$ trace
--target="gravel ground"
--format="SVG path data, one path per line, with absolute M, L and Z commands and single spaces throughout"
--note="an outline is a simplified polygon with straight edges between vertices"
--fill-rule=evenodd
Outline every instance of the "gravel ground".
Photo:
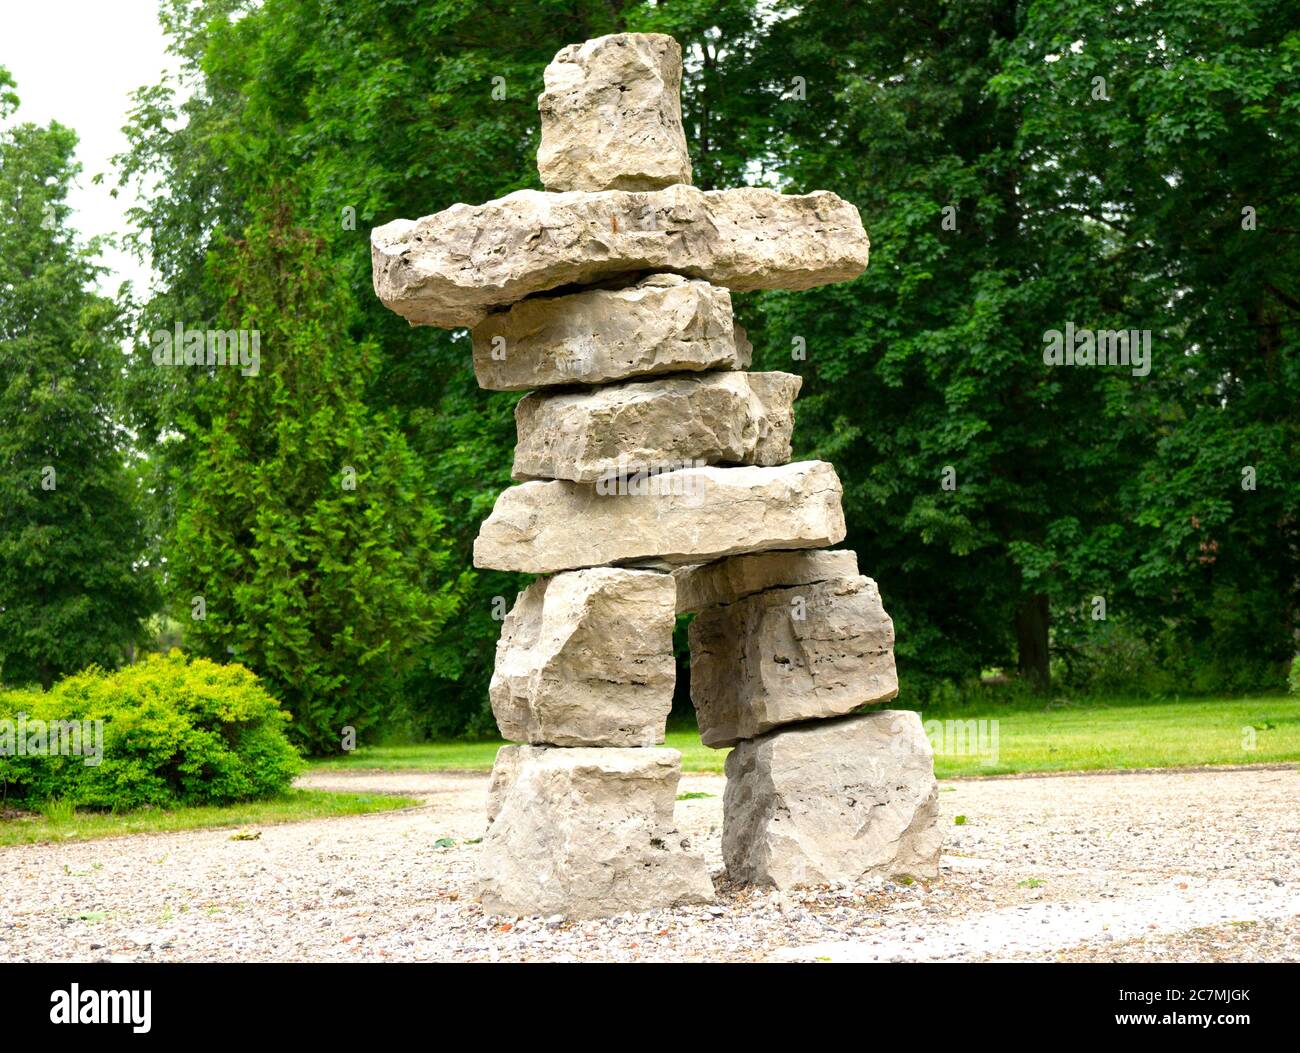
M 714 905 L 579 922 L 487 917 L 474 901 L 473 874 L 488 779 L 480 773 L 320 773 L 302 780 L 309 787 L 411 794 L 426 803 L 408 811 L 268 826 L 257 840 L 234 841 L 230 830 L 159 834 L 68 844 L 0 848 L 0 961 L 326 960 L 783 960 L 1300 961 L 1300 768 L 967 780 L 943 783 L 940 799 L 947 836 L 942 876 L 929 884 L 872 883 L 783 893 L 730 886 L 720 874 L 721 776 L 685 776 L 679 790 L 713 795 L 677 803 L 678 826 L 710 857 L 719 896 Z

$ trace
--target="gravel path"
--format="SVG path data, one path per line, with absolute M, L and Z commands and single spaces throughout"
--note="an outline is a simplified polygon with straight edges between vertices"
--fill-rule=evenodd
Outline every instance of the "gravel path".
M 685 776 L 679 790 L 713 795 L 677 803 L 678 825 L 711 859 L 719 894 L 717 904 L 588 922 L 486 917 L 474 901 L 475 840 L 482 832 L 487 775 L 476 773 L 319 773 L 302 780 L 309 787 L 409 794 L 426 802 L 407 811 L 263 827 L 257 840 L 231 841 L 232 830 L 160 834 L 69 844 L 0 848 L 0 960 L 696 960 L 969 960 L 1166 961 L 1300 960 L 1300 768 L 953 781 L 943 784 L 940 799 L 947 836 L 942 877 L 928 885 L 881 882 L 782 893 L 729 886 L 720 874 L 721 776 Z

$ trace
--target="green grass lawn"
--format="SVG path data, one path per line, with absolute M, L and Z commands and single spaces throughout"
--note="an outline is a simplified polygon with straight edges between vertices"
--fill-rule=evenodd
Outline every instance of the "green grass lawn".
M 937 728 L 930 721 L 985 719 L 998 721 L 998 762 L 989 765 L 979 756 L 936 755 L 936 773 L 941 777 L 1032 772 L 1102 770 L 1272 763 L 1300 761 L 1300 701 L 1283 697 L 1257 697 L 1244 699 L 1196 700 L 1158 703 L 1122 701 L 1061 706 L 1057 708 L 1010 707 L 923 715 L 933 742 Z M 946 725 L 943 738 L 951 742 Z
M 498 748 L 506 743 L 498 739 L 472 742 L 452 741 L 446 742 L 362 747 L 347 755 L 314 760 L 310 764 L 310 771 L 323 771 L 375 769 L 390 770 L 490 770 Z M 726 751 L 713 750 L 701 744 L 697 730 L 669 730 L 664 745 L 682 751 L 684 771 L 721 772 Z
M 45 842 L 84 840 L 129 834 L 226 827 L 251 828 L 300 820 L 353 815 L 403 808 L 419 804 L 418 800 L 402 796 L 299 790 L 291 790 L 283 795 L 260 801 L 228 806 L 210 806 L 169 809 L 143 809 L 122 813 L 79 811 L 52 806 L 42 813 L 23 814 L 13 818 L 0 819 L 0 846 Z
M 1038 704 L 975 706 L 922 714 L 936 747 L 936 773 L 941 777 L 1037 772 L 1270 763 L 1300 761 L 1300 700 L 1273 697 L 1165 702 L 1112 701 L 1057 705 L 1054 709 Z M 314 761 L 312 770 L 366 769 L 405 770 L 489 770 L 500 741 L 362 747 L 348 756 Z M 952 754 L 957 727 L 929 722 L 997 720 L 997 757 Z M 665 744 L 682 752 L 685 772 L 721 772 L 726 752 L 704 748 L 694 730 L 670 730 Z M 991 745 L 992 725 L 985 727 L 985 746 Z

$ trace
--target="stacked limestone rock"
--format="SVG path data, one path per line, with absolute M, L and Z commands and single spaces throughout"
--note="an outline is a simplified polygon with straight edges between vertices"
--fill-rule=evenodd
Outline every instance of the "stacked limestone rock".
M 693 187 L 680 114 L 681 52 L 671 37 L 621 33 L 563 49 L 546 71 L 538 168 L 548 192 L 521 191 L 482 206 L 458 205 L 422 220 L 397 220 L 372 232 L 375 289 L 385 304 L 415 324 L 471 327 L 475 373 L 485 389 L 533 391 L 518 404 L 514 486 L 500 495 L 475 544 L 475 566 L 542 575 L 516 600 L 499 641 L 490 701 L 504 737 L 525 744 L 501 748 L 494 768 L 480 874 L 481 898 L 490 912 L 592 916 L 712 899 L 706 864 L 672 826 L 681 755 L 661 744 L 675 686 L 672 635 L 676 614 L 691 612 L 692 693 L 706 745 L 728 747 L 723 853 L 731 879 L 782 886 L 884 873 L 934 874 L 939 850 L 931 753 L 914 713 L 851 711 L 896 695 L 892 624 L 851 551 L 819 551 L 845 537 L 839 479 L 826 462 L 790 463 L 796 375 L 747 372 L 752 348 L 733 319 L 729 289 L 800 289 L 856 277 L 867 264 L 868 241 L 855 208 L 828 192 L 792 197 L 756 187 L 705 193 Z

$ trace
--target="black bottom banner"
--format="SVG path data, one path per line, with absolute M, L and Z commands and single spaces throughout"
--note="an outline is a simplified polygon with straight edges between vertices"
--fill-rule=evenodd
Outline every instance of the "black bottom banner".
M 1072 1039 L 1106 1033 L 1163 1032 L 1182 1039 L 1197 1031 L 1220 1041 L 1294 1036 L 1299 969 L 1288 965 L 1080 965 L 1058 964 L 873 965 L 837 969 L 824 965 L 771 965 L 744 976 L 728 976 L 730 993 L 707 1009 L 702 994 L 719 979 L 689 973 L 723 966 L 630 966 L 617 976 L 610 966 L 515 966 L 532 974 L 511 979 L 475 974 L 472 966 L 428 964 L 377 965 L 267 964 L 0 964 L 0 983 L 6 995 L 9 1036 L 60 1029 L 84 1039 L 109 1030 L 129 1039 L 240 1038 L 280 1023 L 301 1039 L 373 1038 L 378 1027 L 425 1018 L 439 1027 L 499 1021 L 522 1027 L 529 1015 L 545 1016 L 548 1028 L 563 1027 L 570 1011 L 576 1037 L 603 1020 L 627 1025 L 635 1015 L 651 1014 L 676 1026 L 681 1013 L 724 1028 L 728 1039 L 752 1028 L 847 1026 L 858 1007 L 868 1010 L 856 1024 L 866 1042 L 876 1026 L 893 1030 L 933 1024 L 935 1039 L 979 1032 L 987 1038 Z

